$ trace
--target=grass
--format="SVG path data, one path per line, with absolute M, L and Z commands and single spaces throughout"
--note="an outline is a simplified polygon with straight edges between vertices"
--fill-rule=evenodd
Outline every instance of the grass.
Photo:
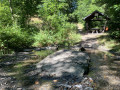
M 116 41 L 116 40 L 111 38 L 107 33 L 106 35 L 100 36 L 98 40 L 100 44 L 105 46 L 105 47 L 110 49 L 111 51 L 115 52 L 120 53 L 120 42 Z

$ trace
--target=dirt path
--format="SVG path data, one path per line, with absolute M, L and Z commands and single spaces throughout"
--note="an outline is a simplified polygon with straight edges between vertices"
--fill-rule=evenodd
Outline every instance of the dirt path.
M 100 45 L 98 42 L 98 38 L 102 35 L 106 35 L 104 34 L 88 34 L 86 35 L 82 35 L 82 43 L 81 45 L 86 48 L 87 51 L 86 51 L 89 55 L 91 59 L 91 64 L 89 76 L 93 78 L 95 82 L 95 89 L 98 90 L 120 90 L 120 62 L 120 58 L 116 58 L 120 56 L 116 56 L 108 51 L 111 50 L 107 48 L 103 45 Z

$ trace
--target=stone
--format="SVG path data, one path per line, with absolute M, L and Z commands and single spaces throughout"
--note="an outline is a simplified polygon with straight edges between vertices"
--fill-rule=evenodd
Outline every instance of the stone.
M 73 86 L 65 84 L 61 84 L 60 86 L 62 86 L 66 88 L 71 88 Z
M 74 85 L 73 88 L 78 88 L 79 90 L 83 90 L 82 85 Z
M 93 88 L 89 87 L 87 87 L 83 90 L 93 90 Z
M 35 84 L 38 85 L 39 83 L 39 81 L 35 81 Z
M 23 88 L 19 87 L 18 86 L 17 90 L 23 90 Z
M 119 60 L 120 58 L 120 56 L 118 56 L 116 55 L 114 59 L 115 60 Z
M 26 52 L 30 52 L 34 49 L 25 49 L 22 51 Z
M 78 51 L 80 50 L 80 47 L 76 46 L 74 46 L 70 48 L 71 50 Z
M 42 50 L 40 49 L 42 48 L 36 48 L 33 50 L 38 51 Z
M 85 48 L 92 48 L 93 47 L 92 44 L 88 43 L 85 43 L 81 45 Z
M 70 50 L 60 50 L 58 51 L 53 54 L 48 56 L 44 59 L 38 63 L 36 65 L 38 73 L 39 73 L 45 76 L 56 75 L 53 77 L 61 77 L 69 75 L 73 75 L 79 77 L 83 77 L 84 73 L 85 72 L 87 68 L 85 67 L 88 67 L 88 63 L 90 58 L 89 57 L 87 54 L 82 52 Z
M 48 50 L 56 50 L 58 48 L 54 46 L 49 46 L 45 48 Z
M 3 87 L 0 87 L 0 90 L 7 90 Z
M 89 78 L 89 80 L 92 84 L 93 83 L 93 79 L 91 78 Z

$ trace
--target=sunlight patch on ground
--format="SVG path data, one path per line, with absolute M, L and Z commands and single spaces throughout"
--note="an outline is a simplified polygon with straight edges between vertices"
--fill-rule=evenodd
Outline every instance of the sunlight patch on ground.
M 103 45 L 104 45 L 104 47 L 108 48 L 110 51 L 110 49 L 116 51 L 116 52 L 120 52 L 120 43 L 119 42 L 114 40 L 115 39 L 111 39 L 108 35 L 109 34 L 105 34 L 105 35 L 100 36 L 98 40 L 99 43 Z
M 42 83 L 44 84 L 40 85 L 39 90 L 52 90 L 52 83 Z
M 116 78 L 119 78 L 114 76 L 115 75 L 111 76 L 111 75 L 107 77 L 108 80 L 111 85 L 120 85 L 120 80 Z
M 77 24 L 78 29 L 83 29 L 84 27 L 84 25 L 80 23 Z
M 40 24 L 44 22 L 39 18 L 35 17 L 31 17 L 33 18 L 30 18 L 30 24 Z

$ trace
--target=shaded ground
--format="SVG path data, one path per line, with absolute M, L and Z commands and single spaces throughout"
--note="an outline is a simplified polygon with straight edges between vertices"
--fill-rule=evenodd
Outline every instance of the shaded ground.
M 91 59 L 91 66 L 89 74 L 89 76 L 93 78 L 95 82 L 96 90 L 120 90 L 120 58 L 119 54 L 114 53 L 112 52 L 111 54 L 111 50 L 115 49 L 113 48 L 108 48 L 103 44 L 98 43 L 99 38 L 101 38 L 101 35 L 105 37 L 107 35 L 105 34 L 86 34 L 88 35 L 83 35 L 82 41 L 83 39 L 81 46 L 85 47 L 87 51 L 86 51 L 89 55 Z
M 57 87 L 53 85 L 62 81 L 63 85 L 68 84 L 65 87 L 69 85 L 78 84 L 84 84 L 84 82 L 89 82 L 89 78 L 85 78 L 88 79 L 84 81 L 82 77 L 81 78 L 71 74 L 67 75 L 63 76 L 63 75 L 58 78 L 53 78 L 54 74 L 45 76 L 41 73 L 37 72 L 39 71 L 36 67 L 36 63 L 40 62 L 41 60 L 50 54 L 54 52 L 55 51 L 47 50 L 42 50 L 38 51 L 34 50 L 30 50 L 29 52 L 21 52 L 17 53 L 14 55 L 10 55 L 2 57 L 1 56 L 0 63 L 0 90 L 55 90 L 59 89 L 61 90 L 65 88 L 60 86 Z M 71 57 L 67 59 L 69 60 L 67 61 L 76 59 L 74 58 L 79 58 L 79 53 L 80 54 L 83 54 L 83 57 L 80 55 L 81 59 L 82 57 L 83 59 L 88 57 L 84 56 L 84 53 L 81 53 L 77 51 L 73 51 L 73 56 L 70 56 Z M 78 72 L 76 71 L 79 66 L 79 65 L 76 67 L 72 67 L 76 65 L 73 63 L 68 64 L 68 66 L 65 66 L 65 63 L 63 61 L 62 63 L 58 63 L 58 65 L 62 64 L 64 69 L 64 67 L 67 67 L 70 72 L 70 74 L 72 70 L 69 70 L 70 69 L 69 67 L 70 67 L 74 68 L 76 73 Z M 63 68 L 60 66 L 56 66 L 56 68 Z M 69 54 L 71 55 L 71 52 L 65 55 L 67 56 Z M 55 66 L 56 65 L 51 65 L 51 67 Z M 75 64 L 77 64 L 78 61 L 77 60 Z M 88 84 L 87 86 L 92 86 Z M 59 57 L 59 54 L 63 54 L 61 53 L 58 54 Z M 78 57 L 76 57 L 77 55 Z M 53 63 L 55 63 L 54 61 Z M 80 70 L 79 68 L 78 70 Z M 63 70 L 62 72 L 64 72 Z M 81 73 L 80 71 L 79 73 Z M 57 55 L 56 56 L 57 58 Z
M 36 85 L 37 77 L 36 67 L 36 63 L 40 62 L 40 60 L 41 60 L 50 54 L 54 52 L 55 51 L 49 50 L 44 50 L 42 51 L 38 51 L 24 52 L 20 52 L 14 55 L 5 56 L 0 59 L 0 90 L 17 90 L 17 89 L 21 90 L 25 89 L 26 90 L 32 85 Z
M 119 72 L 120 68 L 120 59 L 114 59 L 112 56 L 110 57 L 109 53 L 106 53 L 95 50 L 91 51 L 88 51 L 89 55 L 90 53 L 91 61 L 91 66 L 89 74 L 89 76 L 93 78 L 96 84 L 96 90 L 120 90 L 120 70 Z

